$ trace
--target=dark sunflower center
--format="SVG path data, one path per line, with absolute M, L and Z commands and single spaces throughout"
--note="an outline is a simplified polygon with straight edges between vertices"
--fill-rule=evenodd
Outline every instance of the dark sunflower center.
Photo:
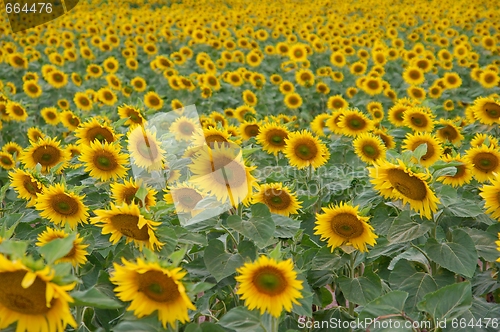
M 64 77 L 60 74 L 58 73 L 57 73 L 53 74 L 53 76 L 54 81 L 55 81 L 59 83 L 63 82 L 64 81 Z
M 177 284 L 172 278 L 160 271 L 152 270 L 153 271 L 148 271 L 142 274 L 138 274 L 138 281 L 139 287 L 138 291 L 143 293 L 150 299 L 156 302 L 167 303 L 174 302 L 179 299 L 180 295 L 179 289 Z
M 133 239 L 141 241 L 148 241 L 149 239 L 148 227 L 145 224 L 142 228 L 138 228 L 139 217 L 134 215 L 126 214 L 119 214 L 110 218 L 111 224 L 122 234 Z
M 37 93 L 39 91 L 37 86 L 32 84 L 28 86 L 28 90 L 33 93 Z
M 426 117 L 424 116 L 426 115 L 413 115 L 411 118 L 411 120 L 412 124 L 418 127 L 424 127 L 426 126 L 428 122 Z
M 13 164 L 13 163 L 12 159 L 6 156 L 2 156 L 2 158 L 0 158 L 1 163 L 4 165 L 9 165 L 9 166 Z
M 223 136 L 216 134 L 215 135 L 211 135 L 205 136 L 205 140 L 208 146 L 213 146 L 213 143 L 221 143 L 227 142 L 227 138 L 226 140 Z
M 100 170 L 105 171 L 110 171 L 115 170 L 118 166 L 118 164 L 113 154 L 107 151 L 99 151 L 94 155 L 93 160 L 93 165 Z
M 284 210 L 288 208 L 291 204 L 291 198 L 289 194 L 285 191 L 281 190 L 272 189 L 267 191 L 264 194 L 264 200 L 266 204 L 268 206 L 277 210 Z
M 150 162 L 154 162 L 157 158 L 159 153 L 158 148 L 152 137 L 147 136 L 143 136 L 143 141 L 138 143 L 137 146 L 137 150 L 141 156 Z
M 485 152 L 481 152 L 474 156 L 473 161 L 474 166 L 475 168 L 480 170 L 485 173 L 487 173 L 497 168 L 499 164 L 499 161 L 496 156 L 491 153 Z
M 12 109 L 15 114 L 19 116 L 23 116 L 25 114 L 25 110 L 22 108 L 18 106 L 14 106 Z
M 451 125 L 447 125 L 447 126 L 443 128 L 438 131 L 443 137 L 450 141 L 452 141 L 458 137 L 458 133 L 456 129 L 452 126 Z
M 187 123 L 187 122 L 185 123 L 181 123 L 181 125 L 179 127 L 180 132 L 185 135 L 191 135 L 194 131 L 194 127 L 191 123 Z
M 252 281 L 254 285 L 257 289 L 259 293 L 263 293 L 271 296 L 276 295 L 283 293 L 286 289 L 288 285 L 286 280 L 281 271 L 273 267 L 262 267 L 255 274 Z
M 362 147 L 362 149 L 364 154 L 369 157 L 375 159 L 377 159 L 380 154 L 380 153 L 379 149 L 375 146 L 373 145 L 367 144 Z
M 366 124 L 366 122 L 362 119 L 358 117 L 353 117 L 349 119 L 348 118 L 347 125 L 350 129 L 354 129 L 358 130 L 364 128 Z
M 28 271 L 19 270 L 12 272 L 6 272 L 0 273 L 0 283 L 3 287 L 0 287 L 0 304 L 8 309 L 24 315 L 44 315 L 50 311 L 50 309 L 46 303 L 46 283 L 38 277 L 35 280 L 31 286 L 27 288 L 23 288 L 21 285 L 23 279 Z M 57 299 L 53 298 L 50 304 L 53 305 Z
M 26 176 L 23 181 L 23 185 L 24 189 L 30 193 L 31 195 L 35 195 L 42 192 L 42 190 L 38 185 L 36 182 L 32 181 L 30 177 Z
M 150 97 L 149 99 L 149 103 L 154 106 L 158 106 L 159 105 L 159 101 L 158 98 L 154 97 Z
M 399 192 L 406 197 L 413 200 L 420 201 L 424 200 L 427 196 L 427 191 L 428 189 L 423 180 L 419 179 L 418 177 L 412 176 L 408 174 L 403 170 L 399 169 L 389 169 L 388 172 L 388 178 L 392 186 Z
M 487 102 L 489 103 L 485 103 L 485 104 L 483 107 L 488 117 L 496 119 L 500 117 L 500 105 L 496 104 L 497 103 Z
M 466 169 L 465 165 L 460 165 L 455 167 L 456 169 L 456 173 L 452 176 L 450 177 L 455 178 L 461 178 L 465 173 Z
M 303 160 L 310 160 L 316 157 L 318 153 L 318 149 L 315 143 L 312 141 L 306 140 L 308 141 L 303 141 L 296 145 L 295 150 L 295 155 L 299 158 Z
M 61 215 L 68 216 L 74 215 L 78 213 L 79 209 L 78 203 L 75 199 L 68 195 L 64 194 L 58 194 L 53 196 L 50 201 L 52 209 L 57 213 Z
M 361 222 L 355 215 L 348 213 L 341 213 L 336 215 L 332 218 L 330 222 L 332 231 L 337 235 L 347 240 L 359 237 L 363 234 L 364 230 L 363 226 Z
M 41 146 L 36 148 L 32 153 L 32 157 L 35 163 L 39 163 L 43 166 L 47 167 L 48 166 L 53 166 L 61 161 L 61 152 L 58 148 L 51 146 Z
M 259 126 L 257 125 L 249 125 L 245 127 L 245 132 L 248 136 L 253 137 L 258 135 L 259 133 Z
M 211 166 L 212 168 L 213 176 L 216 182 L 226 186 L 227 188 L 231 188 L 236 189 L 246 182 L 246 170 L 242 164 L 225 156 L 214 156 L 213 161 Z
M 93 142 L 94 140 L 98 140 L 101 142 L 107 141 L 105 142 L 111 143 L 115 141 L 113 134 L 109 129 L 105 128 L 98 126 L 100 127 L 96 127 L 90 128 L 87 132 L 87 137 L 90 142 Z
M 427 160 L 433 157 L 436 153 L 436 152 L 433 145 L 429 142 L 425 141 L 418 141 L 414 143 L 412 147 L 412 150 L 414 150 L 417 148 L 422 144 L 426 144 L 427 146 L 427 152 L 420 159 L 424 161 Z
M 182 188 L 175 191 L 175 195 L 177 198 L 179 203 L 184 207 L 188 209 L 189 210 L 193 210 L 198 202 L 203 198 L 201 195 L 194 190 L 189 188 Z

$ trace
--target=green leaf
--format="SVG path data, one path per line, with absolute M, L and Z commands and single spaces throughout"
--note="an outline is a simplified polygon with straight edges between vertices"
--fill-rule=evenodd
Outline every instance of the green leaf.
M 292 311 L 297 314 L 303 316 L 312 317 L 312 307 L 314 294 L 310 286 L 307 281 L 302 275 L 297 278 L 302 281 L 303 289 L 300 291 L 303 297 L 297 300 L 300 305 L 294 304 L 293 305 Z
M 455 229 L 452 234 L 452 242 L 446 242 L 440 243 L 430 237 L 425 245 L 424 249 L 429 258 L 430 258 L 445 268 L 458 274 L 471 278 L 475 273 L 478 258 L 474 243 L 468 234 L 464 231 L 460 229 Z
M 343 293 L 345 298 L 349 301 L 360 305 L 364 305 L 368 303 L 376 298 L 381 295 L 382 290 L 382 286 L 380 278 L 376 275 L 372 273 L 365 273 L 365 276 L 357 277 L 352 279 L 344 276 L 339 277 L 338 280 L 339 286 Z
M 216 324 L 211 322 L 204 322 L 200 324 L 192 323 L 186 326 L 185 332 L 226 332 L 223 328 Z
M 274 233 L 274 237 L 283 238 L 292 238 L 297 232 L 300 228 L 300 220 L 293 219 L 277 214 L 272 214 L 272 218 L 276 226 L 275 232 Z
M 109 297 L 101 292 L 96 288 L 94 287 L 84 291 L 75 291 L 70 293 L 74 300 L 75 300 L 74 305 L 79 306 L 86 306 L 103 309 L 116 309 L 120 308 L 124 305 L 116 300 Z
M 240 332 L 268 332 L 264 325 L 261 321 L 261 316 L 257 310 L 250 311 L 244 307 L 235 307 L 228 312 L 219 320 L 218 324 L 227 329 L 231 329 Z
M 403 211 L 394 221 L 389 230 L 387 236 L 387 240 L 391 243 L 401 243 L 408 242 L 415 239 L 420 237 L 427 233 L 434 225 L 432 221 L 425 220 L 421 223 L 417 223 L 411 219 L 409 211 Z
M 74 242 L 76 238 L 76 233 L 74 233 L 64 238 L 59 238 L 53 240 L 41 247 L 39 249 L 40 254 L 44 257 L 48 264 L 53 264 L 56 260 L 61 258 L 68 254 L 71 250 L 73 248 Z
M 204 261 L 207 268 L 210 273 L 218 282 L 227 277 L 235 273 L 237 268 L 243 265 L 244 261 L 241 255 L 237 254 L 230 254 L 226 252 L 224 248 L 224 244 L 218 239 L 215 239 L 210 241 L 204 252 Z
M 276 226 L 267 207 L 263 204 L 260 203 L 252 206 L 252 217 L 247 220 L 243 220 L 236 215 L 230 216 L 227 220 L 228 226 L 255 242 L 257 246 L 261 249 L 267 246 L 274 234 Z
M 408 297 L 408 293 L 403 291 L 398 291 L 396 290 L 383 295 L 375 299 L 364 306 L 358 317 L 359 321 L 365 321 L 387 315 L 396 315 L 401 314 L 405 311 L 404 309 L 406 300 Z M 400 319 L 396 316 L 390 316 L 392 320 L 405 320 L 401 317 Z M 411 332 L 411 329 L 407 330 Z
M 474 242 L 478 255 L 486 260 L 486 261 L 493 262 L 499 257 L 499 253 L 495 245 L 492 245 L 498 240 L 498 236 L 493 235 L 492 233 L 473 228 L 464 228 L 464 229 Z
M 247 258 L 251 260 L 255 260 L 257 256 L 257 249 L 254 243 L 254 242 L 247 240 L 244 240 L 240 241 L 237 248 L 238 248 L 238 253 L 245 259 Z
M 422 143 L 424 144 L 420 144 L 413 152 L 413 156 L 419 161 L 427 152 L 427 143 Z
M 427 294 L 422 301 L 418 303 L 417 308 L 422 311 L 426 311 L 432 316 L 435 321 L 448 321 L 459 316 L 471 307 L 472 303 L 472 294 L 470 282 L 467 281 L 447 286 L 440 289 L 432 293 Z
M 471 200 L 467 200 L 461 197 L 454 200 L 451 204 L 447 205 L 446 206 L 444 201 L 443 204 L 445 206 L 444 210 L 446 214 L 458 217 L 476 217 L 484 212 L 482 208 L 476 202 Z
M 0 253 L 11 255 L 15 258 L 21 258 L 25 256 L 26 250 L 28 246 L 28 241 L 27 241 L 26 241 L 4 240 L 0 245 Z

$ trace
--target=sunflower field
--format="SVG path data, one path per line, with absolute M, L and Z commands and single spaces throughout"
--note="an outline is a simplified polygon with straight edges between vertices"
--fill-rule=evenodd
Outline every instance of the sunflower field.
M 68 13 L 39 26 L 18 31 L 6 7 L 13 2 L 4 0 L 0 23 L 0 331 L 17 332 L 107 331 L 126 332 L 183 331 L 187 332 L 398 331 L 500 331 L 500 109 L 500 4 L 495 0 L 310 0 L 123 0 L 81 0 L 73 9 L 64 1 Z

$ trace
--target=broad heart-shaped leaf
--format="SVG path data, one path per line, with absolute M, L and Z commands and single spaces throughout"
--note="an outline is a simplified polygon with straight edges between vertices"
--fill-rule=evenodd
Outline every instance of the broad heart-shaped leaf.
M 366 275 L 352 279 L 344 276 L 338 278 L 339 285 L 345 298 L 349 301 L 360 305 L 364 305 L 378 297 L 382 291 L 382 286 L 380 278 L 376 275 L 372 273 L 364 273 Z
M 382 316 L 389 315 L 396 315 L 400 314 L 402 317 L 394 316 L 389 317 L 392 320 L 399 320 L 403 321 L 404 319 L 402 315 L 404 311 L 405 302 L 408 297 L 408 293 L 403 291 L 392 291 L 377 298 L 370 302 L 363 308 L 358 317 L 359 321 L 365 322 L 369 319 L 374 319 Z M 371 331 L 375 331 L 372 327 Z M 411 328 L 407 331 L 412 331 Z M 365 328 L 369 328 L 366 325 Z M 401 331 L 405 331 L 404 329 Z
M 58 238 L 51 241 L 40 248 L 39 249 L 40 254 L 44 257 L 48 264 L 52 264 L 58 259 L 63 257 L 69 253 L 73 247 L 75 238 L 76 238 L 76 232 L 64 238 Z
M 472 303 L 472 294 L 470 282 L 467 281 L 447 286 L 440 289 L 432 293 L 427 294 L 422 301 L 417 304 L 417 308 L 422 311 L 425 311 L 431 315 L 435 321 L 448 321 L 459 316 L 471 307 Z
M 394 221 L 389 230 L 387 236 L 387 240 L 391 243 L 401 243 L 410 241 L 419 237 L 425 234 L 433 227 L 433 223 L 428 220 L 423 221 L 423 223 L 418 223 L 411 220 L 409 211 L 403 211 Z
M 186 326 L 185 332 L 225 332 L 225 331 L 222 327 L 211 322 L 204 322 L 200 324 L 192 323 Z
M 276 228 L 274 234 L 275 237 L 282 238 L 292 238 L 297 232 L 299 230 L 301 221 L 293 219 L 280 215 L 276 214 L 272 214 L 272 218 L 275 224 Z
M 204 261 L 207 268 L 210 273 L 218 282 L 227 277 L 235 273 L 237 268 L 241 266 L 244 262 L 242 256 L 238 254 L 230 254 L 225 251 L 224 245 L 221 241 L 217 239 L 212 239 L 207 246 L 204 251 Z
M 460 229 L 457 229 L 452 232 L 452 242 L 446 242 L 440 243 L 430 237 L 425 245 L 424 249 L 429 258 L 430 258 L 445 268 L 458 274 L 471 278 L 475 273 L 478 258 L 474 243 L 470 236 L 464 231 Z
M 251 208 L 252 216 L 249 220 L 243 220 L 236 215 L 230 216 L 227 220 L 228 226 L 237 231 L 246 237 L 254 241 L 260 249 L 266 247 L 270 239 L 273 237 L 276 227 L 268 208 L 263 204 L 254 204 Z
M 219 320 L 218 324 L 227 329 L 233 330 L 239 332 L 266 332 L 271 330 L 267 323 L 264 319 L 266 315 L 261 316 L 258 310 L 250 311 L 244 307 L 235 307 L 228 312 Z
M 484 258 L 486 260 L 491 262 L 495 261 L 498 257 L 499 253 L 494 242 L 499 239 L 495 234 L 477 229 L 473 228 L 463 228 L 471 238 L 475 244 L 476 249 L 479 256 Z
M 96 288 L 94 287 L 84 291 L 75 291 L 69 294 L 75 299 L 74 305 L 85 306 L 93 307 L 103 309 L 115 309 L 122 308 L 123 304 L 114 299 L 111 298 L 101 292 Z
M 406 302 L 405 312 L 414 311 L 417 303 L 421 301 L 427 293 L 436 291 L 439 287 L 435 279 L 429 274 L 423 271 L 417 270 L 417 265 L 415 263 L 404 260 L 400 260 L 395 266 L 389 277 L 389 281 L 392 289 L 408 292 L 409 296 Z M 451 282 L 453 282 L 452 278 Z
M 488 303 L 485 299 L 478 297 L 473 297 L 472 306 L 458 317 L 455 321 L 460 329 L 460 324 L 465 324 L 460 331 L 465 330 L 468 332 L 498 332 L 499 328 L 498 319 L 500 316 L 500 305 L 495 303 Z M 445 332 L 456 332 L 457 328 L 448 323 L 442 331 Z

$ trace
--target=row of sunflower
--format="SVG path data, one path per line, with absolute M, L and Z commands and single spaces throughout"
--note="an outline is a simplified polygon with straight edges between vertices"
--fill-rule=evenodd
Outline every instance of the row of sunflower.
M 471 330 L 497 329 L 493 320 L 500 315 L 497 253 L 500 213 L 500 130 L 500 30 L 498 5 L 486 0 L 449 2 L 425 1 L 409 4 L 385 0 L 376 8 L 368 1 L 335 2 L 319 0 L 309 3 L 230 0 L 223 3 L 208 1 L 134 1 L 112 4 L 83 1 L 70 14 L 44 25 L 13 35 L 5 17 L 0 18 L 0 147 L 0 199 L 0 285 L 0 329 L 21 331 L 112 330 L 254 331 L 352 329 L 353 324 L 330 326 L 332 321 L 349 323 L 368 318 L 404 322 L 426 321 L 436 331 L 442 322 L 467 322 L 488 319 L 489 326 L 471 326 Z

